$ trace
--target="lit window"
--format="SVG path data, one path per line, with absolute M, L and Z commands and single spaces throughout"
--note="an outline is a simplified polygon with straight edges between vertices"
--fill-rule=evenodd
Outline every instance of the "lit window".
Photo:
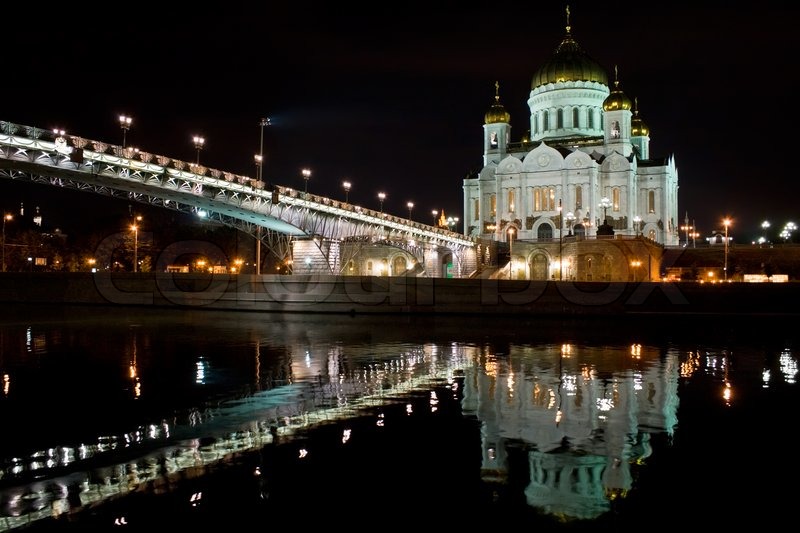
M 620 190 L 619 188 L 616 188 L 612 189 L 612 209 L 615 213 L 620 211 Z
M 509 189 L 508 192 L 508 208 L 509 212 L 515 212 L 515 193 L 514 189 Z
M 534 207 L 534 211 L 540 211 L 541 209 L 541 193 L 540 189 L 536 188 L 538 189 L 534 189 L 533 193 L 534 197 L 533 200 Z
M 648 212 L 651 213 L 655 213 L 655 191 L 649 191 L 648 194 Z
M 496 216 L 496 197 L 493 193 L 490 197 L 490 204 L 491 208 L 490 210 L 491 212 L 491 216 Z
M 582 187 L 578 185 L 575 189 L 575 209 L 576 211 L 582 209 Z

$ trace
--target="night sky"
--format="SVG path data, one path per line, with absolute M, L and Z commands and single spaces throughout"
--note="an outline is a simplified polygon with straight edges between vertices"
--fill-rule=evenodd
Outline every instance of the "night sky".
M 272 125 L 264 130 L 265 181 L 302 189 L 301 168 L 312 169 L 308 192 L 344 199 L 342 180 L 352 181 L 351 202 L 378 209 L 377 192 L 386 192 L 385 211 L 407 217 L 406 202 L 414 201 L 413 218 L 430 224 L 433 208 L 462 217 L 462 179 L 481 167 L 483 116 L 493 101 L 495 80 L 499 81 L 501 101 L 510 113 L 514 143 L 529 129 L 528 98 L 532 76 L 564 37 L 566 2 L 486 3 L 472 8 L 461 2 L 370 4 L 331 3 L 324 7 L 303 3 L 207 3 L 160 12 L 140 4 L 110 9 L 107 3 L 65 3 L 60 7 L 29 7 L 4 17 L 0 120 L 40 127 L 65 129 L 67 133 L 116 144 L 123 142 L 118 115 L 133 116 L 127 145 L 193 162 L 192 135 L 204 136 L 203 165 L 255 177 L 254 155 L 259 151 L 260 117 L 270 117 Z M 687 214 L 704 236 L 720 226 L 725 215 L 732 218 L 731 234 L 736 242 L 748 242 L 761 234 L 761 221 L 769 219 L 776 234 L 787 221 L 799 222 L 797 200 L 800 187 L 794 172 L 795 78 L 800 39 L 797 30 L 800 8 L 766 1 L 743 6 L 690 7 L 661 2 L 651 6 L 613 2 L 570 2 L 572 34 L 585 51 L 612 74 L 617 64 L 622 88 L 631 99 L 638 98 L 641 117 L 651 129 L 651 157 L 675 156 L 679 174 L 679 223 Z M 121 208 L 119 202 L 86 193 L 52 195 L 45 186 L 21 186 L 2 179 L 2 208 L 12 209 L 19 199 L 42 207 L 46 223 L 79 232 L 84 216 Z M 64 197 L 81 203 L 80 215 Z

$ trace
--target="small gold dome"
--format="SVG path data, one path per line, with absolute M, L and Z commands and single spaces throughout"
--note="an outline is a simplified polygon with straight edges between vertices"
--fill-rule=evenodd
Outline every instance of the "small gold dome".
M 631 122 L 631 136 L 649 136 L 650 131 L 649 128 L 639 116 L 638 103 L 638 99 L 635 99 L 635 103 L 634 116 Z
M 485 115 L 485 124 L 510 123 L 510 115 L 505 108 L 499 101 L 499 82 L 495 82 L 495 86 L 496 92 L 495 97 L 495 101 Z
M 614 85 L 614 89 L 604 101 L 603 106 L 604 111 L 629 110 L 632 108 L 632 102 L 624 93 L 619 86 L 619 80 L 615 79 Z M 615 65 L 615 78 L 616 78 L 617 69 Z

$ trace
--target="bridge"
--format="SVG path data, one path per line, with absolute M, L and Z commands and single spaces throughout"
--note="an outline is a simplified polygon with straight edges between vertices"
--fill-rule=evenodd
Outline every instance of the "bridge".
M 485 255 L 476 240 L 452 231 L 286 187 L 172 158 L 51 130 L 0 121 L 0 177 L 78 190 L 196 215 L 224 224 L 250 235 L 281 261 L 303 266 L 302 273 L 354 275 L 410 275 L 434 277 L 466 277 L 477 269 L 478 260 Z

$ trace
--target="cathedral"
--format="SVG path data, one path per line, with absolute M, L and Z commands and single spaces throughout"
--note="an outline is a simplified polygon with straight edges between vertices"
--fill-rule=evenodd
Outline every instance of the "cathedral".
M 658 248 L 678 244 L 678 174 L 673 155 L 658 158 L 649 153 L 650 130 L 639 115 L 638 104 L 623 92 L 616 67 L 612 83 L 608 72 L 583 50 L 572 34 L 567 7 L 566 34 L 550 58 L 533 75 L 527 106 L 530 110 L 529 131 L 518 141 L 512 142 L 510 116 L 500 99 L 499 84 L 495 83 L 494 101 L 485 115 L 483 141 L 483 169 L 464 180 L 464 231 L 470 236 L 510 245 L 509 277 L 535 279 L 607 280 L 636 278 L 629 267 L 645 260 L 651 267 L 639 279 L 658 279 L 659 273 L 653 263 L 661 258 Z M 606 250 L 596 245 L 604 241 Z M 608 249 L 615 245 L 620 253 Z

